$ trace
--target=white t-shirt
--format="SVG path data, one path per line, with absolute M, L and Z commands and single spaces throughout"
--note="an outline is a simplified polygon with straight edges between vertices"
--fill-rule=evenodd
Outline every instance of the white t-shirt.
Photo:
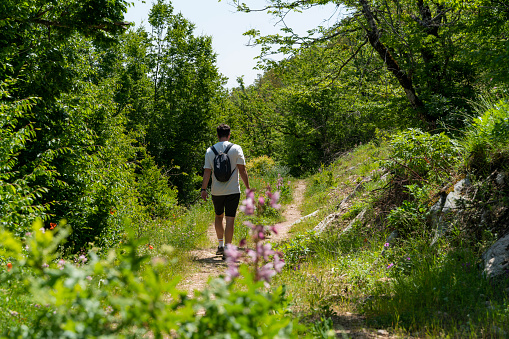
M 212 179 L 211 194 L 217 196 L 235 194 L 240 192 L 239 175 L 239 171 L 236 164 L 245 165 L 245 160 L 242 149 L 239 145 L 234 144 L 229 151 L 227 155 L 229 156 L 233 172 L 229 182 L 221 182 L 216 179 L 214 174 L 211 175 Z M 204 168 L 213 170 L 213 163 L 215 155 L 210 146 L 206 151 Z M 223 152 L 230 143 L 229 141 L 215 143 L 214 148 L 219 152 Z

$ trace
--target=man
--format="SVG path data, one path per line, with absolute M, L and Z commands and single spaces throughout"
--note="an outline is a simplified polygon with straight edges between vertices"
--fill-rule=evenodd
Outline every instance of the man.
M 247 190 L 250 189 L 248 175 L 245 166 L 245 160 L 242 149 L 239 145 L 236 145 L 229 142 L 231 135 L 229 126 L 225 124 L 220 124 L 217 128 L 218 143 L 207 149 L 205 157 L 204 172 L 201 193 L 201 197 L 205 200 L 209 197 L 206 189 L 210 178 L 212 178 L 211 194 L 215 212 L 215 229 L 219 244 L 216 255 L 221 255 L 223 260 L 225 259 L 224 250 L 224 246 L 232 243 L 234 228 L 234 222 L 238 205 L 240 200 L 240 195 L 239 174 Z M 214 159 L 216 155 L 212 149 L 212 147 L 219 153 L 225 152 L 229 145 L 232 145 L 227 154 L 230 160 L 232 174 L 227 182 L 218 181 L 215 175 L 212 175 L 214 167 Z M 226 218 L 226 227 L 223 229 L 223 221 L 224 215 Z

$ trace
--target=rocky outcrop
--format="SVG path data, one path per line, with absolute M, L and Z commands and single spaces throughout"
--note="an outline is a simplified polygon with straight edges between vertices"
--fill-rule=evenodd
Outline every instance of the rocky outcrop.
M 439 200 L 431 209 L 431 220 L 432 226 L 435 231 L 434 237 L 431 244 L 434 245 L 436 242 L 448 229 L 452 219 L 461 209 L 461 207 L 467 198 L 466 193 L 471 184 L 471 183 L 468 177 L 461 180 L 454 185 L 454 190 L 446 195 L 441 195 Z
M 509 274 L 509 233 L 494 243 L 483 255 L 484 267 L 484 273 L 489 277 L 494 277 L 499 276 L 505 274 Z

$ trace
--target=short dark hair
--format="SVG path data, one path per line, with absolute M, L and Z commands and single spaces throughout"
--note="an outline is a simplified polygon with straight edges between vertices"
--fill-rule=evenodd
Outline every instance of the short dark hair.
M 218 138 L 226 137 L 230 135 L 230 126 L 226 124 L 220 124 L 217 128 L 217 134 Z

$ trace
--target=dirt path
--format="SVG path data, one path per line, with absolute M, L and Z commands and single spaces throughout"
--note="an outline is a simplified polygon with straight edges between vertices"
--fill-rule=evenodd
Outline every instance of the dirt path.
M 226 271 L 226 264 L 220 257 L 215 255 L 217 240 L 212 223 L 208 230 L 208 237 L 212 246 L 208 248 L 195 250 L 191 252 L 191 257 L 196 268 L 195 272 L 189 275 L 178 284 L 177 288 L 187 292 L 191 296 L 195 290 L 203 290 L 209 279 L 217 277 Z M 306 186 L 304 180 L 298 180 L 293 193 L 293 200 L 291 204 L 286 206 L 283 212 L 283 216 L 285 217 L 285 221 L 275 225 L 279 234 L 271 236 L 270 241 L 280 241 L 289 237 L 289 230 L 292 224 L 301 217 L 299 206 L 302 202 L 304 193 Z

